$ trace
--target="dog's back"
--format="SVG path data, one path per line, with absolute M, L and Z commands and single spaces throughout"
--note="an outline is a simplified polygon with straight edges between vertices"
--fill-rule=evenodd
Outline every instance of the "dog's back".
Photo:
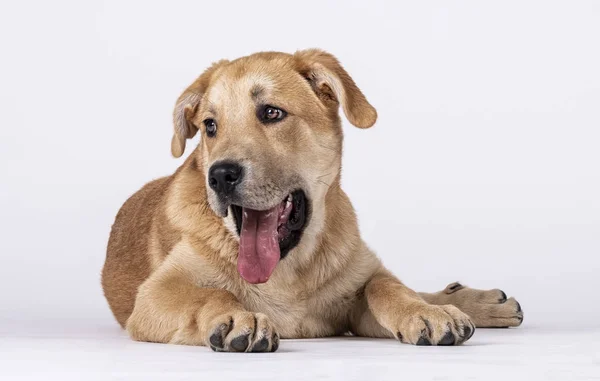
M 151 273 L 151 259 L 148 252 L 149 238 L 157 208 L 161 205 L 161 201 L 172 177 L 164 177 L 147 184 L 128 199 L 119 211 L 113 224 L 108 244 L 106 261 L 102 273 L 102 284 L 105 296 L 113 313 L 120 325 L 124 327 L 127 320 L 133 310 L 138 288 Z

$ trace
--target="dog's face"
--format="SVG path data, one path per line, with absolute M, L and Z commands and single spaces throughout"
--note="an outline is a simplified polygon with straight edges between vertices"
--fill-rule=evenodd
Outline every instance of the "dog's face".
M 177 157 L 182 156 L 186 140 L 201 132 L 201 142 L 194 153 L 196 165 L 200 167 L 205 177 L 208 201 L 214 212 L 224 218 L 226 224 L 240 239 L 238 269 L 242 277 L 252 283 L 266 282 L 280 259 L 301 243 L 305 231 L 312 223 L 316 227 L 323 225 L 324 199 L 332 183 L 338 182 L 341 164 L 342 134 L 338 111 L 340 103 L 349 121 L 357 127 L 368 128 L 376 121 L 376 112 L 335 58 L 329 54 L 318 50 L 306 50 L 292 55 L 281 53 L 259 53 L 230 62 L 220 61 L 204 72 L 180 97 L 175 107 L 174 118 L 175 131 L 172 142 L 172 154 Z

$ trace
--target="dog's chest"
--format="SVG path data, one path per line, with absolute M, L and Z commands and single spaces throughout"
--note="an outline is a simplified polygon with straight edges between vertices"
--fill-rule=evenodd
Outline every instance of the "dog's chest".
M 282 338 L 300 338 L 329 336 L 343 334 L 349 330 L 348 320 L 349 312 L 353 304 L 350 292 L 346 295 L 335 295 L 330 293 L 318 292 L 311 294 L 289 290 L 278 290 L 274 287 L 250 290 L 241 295 L 240 300 L 248 310 L 264 313 L 271 319 Z

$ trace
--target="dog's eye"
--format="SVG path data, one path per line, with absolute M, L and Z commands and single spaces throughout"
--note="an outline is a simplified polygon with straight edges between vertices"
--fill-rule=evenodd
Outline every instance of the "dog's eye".
M 264 123 L 271 123 L 279 121 L 283 119 L 287 114 L 285 111 L 276 107 L 267 105 L 262 108 L 259 112 L 259 116 L 260 120 Z
M 216 133 L 217 127 L 217 125 L 214 119 L 207 119 L 203 121 L 203 122 L 205 126 L 206 134 L 209 137 L 214 137 Z
M 269 107 L 265 109 L 265 113 L 264 115 L 265 119 L 273 120 L 276 119 L 281 119 L 283 116 L 283 111 L 279 109 L 273 107 Z

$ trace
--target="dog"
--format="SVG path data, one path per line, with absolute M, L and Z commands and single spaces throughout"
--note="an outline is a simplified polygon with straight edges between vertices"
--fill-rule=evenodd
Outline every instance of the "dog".
M 112 227 L 102 277 L 103 292 L 116 319 L 134 340 L 152 342 L 206 346 L 222 352 L 275 352 L 282 338 L 315 338 L 350 334 L 363 337 L 388 338 L 415 345 L 460 345 L 471 338 L 476 327 L 519 327 L 524 314 L 518 302 L 500 290 L 476 290 L 454 282 L 436 294 L 414 292 L 395 277 L 361 239 L 353 206 L 339 184 L 343 136 L 339 107 L 352 125 L 364 129 L 372 127 L 378 114 L 334 55 L 313 48 L 291 54 L 265 51 L 231 61 L 219 60 L 201 74 L 179 97 L 174 108 L 171 150 L 174 157 L 182 157 L 187 141 L 200 132 L 200 143 L 173 175 L 149 182 L 123 204 Z

